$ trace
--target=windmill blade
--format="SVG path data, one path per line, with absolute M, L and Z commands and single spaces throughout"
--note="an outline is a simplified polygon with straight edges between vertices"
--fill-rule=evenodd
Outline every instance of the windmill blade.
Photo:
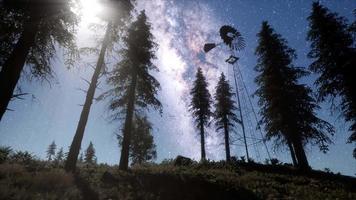
M 233 27 L 231 26 L 225 25 L 220 28 L 220 34 L 221 38 L 225 44 L 229 47 L 234 50 L 242 50 L 245 46 L 244 38 L 242 36 L 240 32 Z

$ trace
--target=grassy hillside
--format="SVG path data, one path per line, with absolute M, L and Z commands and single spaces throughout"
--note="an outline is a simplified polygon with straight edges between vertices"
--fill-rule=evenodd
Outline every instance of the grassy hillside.
M 78 174 L 74 175 L 65 173 L 62 169 L 62 163 L 47 162 L 31 159 L 11 159 L 0 163 L 0 199 L 101 199 L 210 199 L 314 199 L 356 199 L 356 179 L 349 177 L 319 171 L 301 172 L 289 166 L 279 165 L 265 165 L 254 163 L 246 163 L 238 161 L 228 165 L 224 162 L 186 163 L 177 163 L 172 160 L 163 162 L 159 164 L 149 164 L 142 166 L 133 166 L 129 172 L 118 171 L 117 166 L 79 164 Z

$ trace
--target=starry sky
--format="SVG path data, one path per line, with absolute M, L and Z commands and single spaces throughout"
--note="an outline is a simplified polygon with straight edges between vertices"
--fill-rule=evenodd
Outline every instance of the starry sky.
M 156 64 L 160 71 L 153 74 L 161 84 L 159 98 L 163 105 L 163 114 L 150 110 L 148 115 L 153 124 L 153 132 L 157 146 L 158 162 L 166 158 L 173 158 L 179 154 L 196 159 L 200 159 L 200 145 L 198 135 L 188 108 L 190 98 L 189 93 L 197 66 L 201 67 L 209 83 L 209 89 L 212 95 L 220 73 L 224 71 L 232 85 L 233 77 L 231 67 L 224 61 L 230 54 L 228 50 L 222 46 L 206 54 L 201 50 L 205 42 L 220 42 L 218 30 L 223 25 L 228 24 L 237 28 L 245 38 L 246 48 L 237 54 L 240 58 L 239 63 L 238 86 L 240 90 L 250 154 L 254 160 L 262 162 L 268 157 L 265 146 L 261 142 L 261 133 L 257 130 L 253 111 L 258 112 L 257 98 L 250 95 L 257 89 L 254 80 L 256 74 L 253 69 L 256 64 L 256 58 L 254 51 L 257 45 L 257 35 L 263 20 L 267 20 L 276 31 L 281 34 L 296 51 L 298 58 L 295 62 L 296 66 L 307 67 L 311 61 L 306 55 L 309 50 L 309 43 L 305 40 L 308 27 L 307 17 L 310 13 L 312 1 L 304 0 L 283 1 L 277 0 L 161 0 L 138 0 L 136 10 L 139 11 L 145 9 L 152 26 L 152 32 L 158 45 Z M 10 146 L 17 150 L 27 150 L 44 159 L 47 146 L 54 140 L 58 146 L 67 150 L 74 135 L 85 95 L 80 89 L 87 89 L 88 85 L 82 79 L 90 79 L 93 71 L 90 66 L 95 62 L 96 56 L 91 54 L 78 62 L 76 67 L 68 70 L 63 64 L 62 50 L 58 50 L 57 58 L 52 62 L 56 75 L 50 82 L 29 81 L 23 77 L 19 83 L 23 91 L 30 93 L 25 100 L 11 101 L 10 108 L 14 110 L 6 113 L 0 124 L 0 145 Z M 347 175 L 356 175 L 356 160 L 351 157 L 353 145 L 345 143 L 349 134 L 346 130 L 348 126 L 337 111 L 332 112 L 327 108 L 331 105 L 327 102 L 320 105 L 322 109 L 318 111 L 318 116 L 333 124 L 337 131 L 328 154 L 320 153 L 317 147 L 306 146 L 308 158 L 312 167 L 316 169 L 328 168 L 335 172 L 340 172 Z M 121 129 L 121 122 L 111 120 L 107 101 L 100 101 L 93 104 L 82 145 L 82 150 L 92 141 L 96 149 L 98 162 L 118 164 L 120 154 L 115 134 Z M 94 0 L 88 0 L 92 6 L 84 7 L 83 17 L 77 35 L 77 39 L 79 47 L 94 46 L 96 40 L 102 36 L 103 30 L 93 31 L 88 27 L 92 23 L 101 23 L 93 13 L 100 10 L 100 5 Z M 213 126 L 207 129 L 207 158 L 214 160 L 224 159 L 224 148 L 221 133 L 216 133 Z M 352 10 L 356 8 L 356 1 L 352 0 L 325 1 L 321 4 L 353 21 Z M 241 140 L 241 128 L 237 127 L 233 134 L 232 154 L 239 157 L 246 155 Z M 287 149 L 282 147 L 274 148 L 272 142 L 267 142 L 267 147 L 271 155 L 285 162 L 291 162 Z M 312 74 L 299 81 L 312 86 L 316 76 Z M 102 93 L 108 88 L 103 77 L 96 96 Z M 108 68 L 116 62 L 114 53 L 107 56 Z M 252 108 L 247 97 L 251 98 Z

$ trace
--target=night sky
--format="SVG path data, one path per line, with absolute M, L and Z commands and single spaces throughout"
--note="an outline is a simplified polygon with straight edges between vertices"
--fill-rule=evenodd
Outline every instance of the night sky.
M 196 159 L 200 159 L 200 145 L 197 131 L 195 130 L 191 115 L 188 111 L 189 91 L 197 67 L 202 67 L 209 83 L 209 90 L 213 93 L 218 78 L 221 72 L 228 74 L 229 81 L 233 81 L 231 67 L 223 61 L 230 55 L 225 47 L 217 48 L 206 54 L 201 50 L 205 42 L 220 42 L 218 31 L 221 26 L 227 24 L 236 27 L 246 39 L 246 48 L 239 53 L 239 67 L 250 96 L 257 89 L 254 80 L 256 75 L 253 70 L 257 59 L 254 53 L 257 41 L 256 34 L 260 31 L 262 20 L 267 20 L 276 32 L 280 33 L 296 51 L 298 58 L 295 62 L 296 66 L 307 67 L 311 61 L 306 55 L 309 50 L 309 45 L 305 38 L 308 28 L 307 16 L 310 14 L 312 1 L 295 0 L 291 1 L 269 0 L 214 0 L 208 1 L 178 0 L 174 1 L 154 0 L 140 0 L 137 6 L 137 11 L 145 9 L 153 28 L 152 32 L 159 46 L 155 63 L 161 71 L 154 74 L 161 84 L 162 89 L 158 95 L 163 105 L 163 115 L 151 110 L 148 115 L 154 126 L 153 132 L 157 146 L 158 162 L 166 158 L 173 158 L 179 154 Z M 32 93 L 24 100 L 11 101 L 10 109 L 14 110 L 6 113 L 0 124 L 0 145 L 10 146 L 17 150 L 27 150 L 44 159 L 47 146 L 54 140 L 58 146 L 67 149 L 72 140 L 85 96 L 78 88 L 85 89 L 89 86 L 82 79 L 90 79 L 93 71 L 89 66 L 98 56 L 93 55 L 81 60 L 74 69 L 66 70 L 60 50 L 53 64 L 57 76 L 49 82 L 21 80 L 20 85 L 23 92 Z M 335 126 L 337 132 L 334 138 L 334 144 L 330 145 L 330 151 L 326 154 L 320 153 L 317 147 L 307 146 L 308 159 L 313 168 L 320 169 L 329 168 L 333 171 L 349 175 L 356 175 L 356 161 L 352 156 L 353 144 L 346 144 L 348 135 L 348 126 L 337 111 L 331 112 L 329 103 L 323 103 L 318 115 Z M 121 129 L 121 122 L 110 120 L 107 101 L 101 101 L 93 104 L 81 149 L 85 149 L 92 140 L 97 152 L 98 161 L 113 164 L 118 164 L 120 154 L 115 134 Z M 78 43 L 81 47 L 95 45 L 95 38 L 99 38 L 103 31 L 92 31 L 88 29 L 89 23 L 100 22 L 94 15 L 102 8 L 93 0 L 86 0 L 89 4 L 84 7 L 83 18 L 78 31 Z M 252 145 L 262 137 L 255 129 L 256 124 L 245 92 L 242 92 L 243 106 L 246 122 L 250 154 L 256 161 L 263 162 L 267 157 L 266 151 L 262 143 Z M 224 147 L 220 135 L 212 127 L 208 129 L 207 150 L 207 158 L 214 160 L 224 159 Z M 352 21 L 352 10 L 356 8 L 356 0 L 335 0 L 333 1 L 320 1 L 323 5 Z M 273 143 L 268 141 L 268 148 L 272 156 L 286 162 L 291 162 L 287 148 L 273 148 Z M 231 150 L 232 154 L 239 157 L 246 155 L 241 141 L 236 140 Z M 108 88 L 103 77 L 96 96 L 102 93 Z M 313 86 L 314 75 L 301 79 L 301 82 Z M 108 67 L 115 63 L 114 54 L 108 56 Z M 233 138 L 238 139 L 241 135 L 241 128 L 236 128 Z M 258 113 L 257 97 L 253 97 L 252 101 L 254 108 Z M 243 86 L 240 77 L 239 88 Z

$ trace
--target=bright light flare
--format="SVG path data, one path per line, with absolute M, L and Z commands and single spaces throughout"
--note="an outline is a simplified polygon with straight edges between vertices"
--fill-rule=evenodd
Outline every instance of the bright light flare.
M 81 16 L 81 23 L 84 25 L 88 25 L 88 24 L 97 22 L 99 20 L 98 16 L 101 11 L 102 13 L 103 8 L 101 4 L 100 4 L 98 0 L 80 0 L 79 11 L 79 12 Z

